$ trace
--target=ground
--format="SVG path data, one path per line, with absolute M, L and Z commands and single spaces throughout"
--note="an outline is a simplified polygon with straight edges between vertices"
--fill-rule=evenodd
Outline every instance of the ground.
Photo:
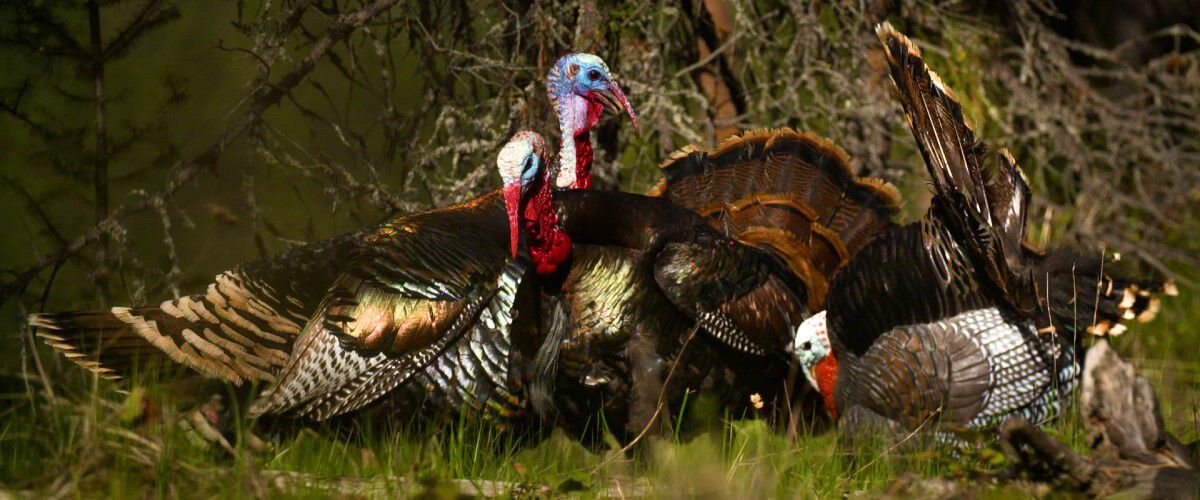
M 28 393 L 6 395 L 11 406 L 0 411 L 0 495 L 228 497 L 254 495 L 376 497 L 419 492 L 441 497 L 457 494 L 542 494 L 567 491 L 582 497 L 622 495 L 748 497 L 777 496 L 829 497 L 847 493 L 880 494 L 912 487 L 915 478 L 945 478 L 949 481 L 920 483 L 923 494 L 964 484 L 988 490 L 1004 488 L 985 478 L 1004 468 L 1003 456 L 992 449 L 959 458 L 937 451 L 916 451 L 884 446 L 852 456 L 831 432 L 803 436 L 794 442 L 774 432 L 760 421 L 713 422 L 691 437 L 658 439 L 634 453 L 621 453 L 615 445 L 593 452 L 559 434 L 532 445 L 473 421 L 413 431 L 400 424 L 372 424 L 350 434 L 323 427 L 258 429 L 272 449 L 255 451 L 242 440 L 232 454 L 201 441 L 184 423 L 187 394 L 201 394 L 200 388 L 148 381 L 137 384 L 93 381 L 69 368 L 54 382 L 54 403 L 49 403 L 32 375 Z M 1169 428 L 1186 443 L 1200 438 L 1200 363 L 1192 355 L 1200 345 L 1189 329 L 1200 299 L 1186 292 L 1167 303 L 1156 322 L 1138 326 L 1113 342 L 1156 385 Z M 1085 448 L 1082 426 L 1071 417 L 1053 423 L 1050 432 L 1080 450 Z

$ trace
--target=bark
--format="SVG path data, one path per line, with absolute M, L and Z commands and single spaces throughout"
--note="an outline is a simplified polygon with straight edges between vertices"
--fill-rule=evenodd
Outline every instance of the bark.
M 693 75 L 695 80 L 709 104 L 708 112 L 713 128 L 713 141 L 718 143 L 740 131 L 737 125 L 739 117 L 746 110 L 740 84 L 732 72 L 734 23 L 730 7 L 725 0 L 704 0 L 696 24 L 698 61 L 703 62 Z

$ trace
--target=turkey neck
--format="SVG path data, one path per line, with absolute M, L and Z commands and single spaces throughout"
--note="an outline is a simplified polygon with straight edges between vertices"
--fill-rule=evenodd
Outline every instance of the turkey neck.
M 574 169 L 575 175 L 574 183 L 569 186 L 560 186 L 561 188 L 580 189 L 590 189 L 592 177 L 590 171 L 594 157 L 593 148 L 590 137 L 590 131 L 602 116 L 604 109 L 602 104 L 580 99 L 582 108 L 577 104 L 561 104 L 555 107 L 559 117 L 560 128 L 563 133 L 558 169 L 560 172 Z M 582 123 L 578 120 L 582 116 Z M 572 127 L 573 122 L 577 127 Z
M 521 228 L 526 236 L 526 244 L 533 262 L 538 273 L 544 275 L 554 274 L 557 270 L 557 266 L 567 259 L 570 254 L 571 239 L 558 228 L 558 217 L 553 205 L 553 196 L 550 188 L 552 181 L 547 174 L 537 178 L 529 189 L 530 193 L 521 212 Z
M 818 391 L 829 414 L 836 420 L 839 415 L 836 397 L 836 388 L 838 376 L 838 362 L 835 354 L 831 351 L 828 355 L 814 366 L 814 378 L 817 383 Z

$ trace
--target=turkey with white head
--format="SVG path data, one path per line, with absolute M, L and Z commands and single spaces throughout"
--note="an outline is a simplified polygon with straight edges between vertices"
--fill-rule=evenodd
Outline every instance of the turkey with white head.
M 811 383 L 820 391 L 830 412 L 835 416 L 857 406 L 913 429 L 940 423 L 951 429 L 987 427 L 1017 414 L 1044 423 L 1070 395 L 1078 379 L 1077 344 L 1085 334 L 1123 331 L 1122 319 L 1150 319 L 1155 305 L 1151 286 L 1103 274 L 1100 260 L 1065 248 L 1042 255 L 1025 243 L 1025 222 L 1029 191 L 1021 171 L 1006 150 L 991 156 L 975 137 L 951 91 L 926 66 L 916 45 L 885 23 L 877 28 L 904 111 L 929 171 L 933 189 L 932 204 L 921 220 L 886 232 L 870 243 L 833 277 L 825 310 L 800 325 L 792 342 L 793 353 Z

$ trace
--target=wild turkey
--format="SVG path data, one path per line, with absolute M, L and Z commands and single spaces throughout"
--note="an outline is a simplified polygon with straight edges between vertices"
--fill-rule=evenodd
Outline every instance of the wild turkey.
M 673 156 L 664 167 L 665 179 L 650 198 L 624 193 L 570 191 L 555 193 L 555 205 L 566 215 L 558 223 L 573 241 L 573 254 L 560 287 L 550 283 L 542 309 L 545 342 L 534 363 L 532 403 L 577 434 L 594 437 L 597 410 L 616 436 L 626 441 L 644 431 L 651 421 L 664 422 L 690 388 L 714 391 L 732 408 L 746 409 L 754 392 L 769 400 L 782 393 L 788 358 L 784 354 L 793 327 L 807 316 L 810 304 L 821 304 L 825 278 L 876 233 L 889 226 L 898 201 L 894 190 L 882 182 L 854 178 L 844 153 L 825 140 L 784 129 L 776 132 L 755 132 L 730 140 L 710 154 L 690 148 Z
M 1075 388 L 1078 371 L 1075 344 L 1081 336 L 1076 324 L 1098 334 L 1122 319 L 1142 315 L 1150 302 L 1142 291 L 1149 286 L 1104 275 L 1099 261 L 1062 248 L 1044 256 L 1034 254 L 1024 242 L 1028 188 L 1019 168 L 1005 150 L 990 159 L 964 120 L 961 107 L 938 77 L 926 67 L 916 46 L 886 23 L 877 27 L 899 97 L 932 179 L 934 196 L 928 211 L 920 221 L 892 230 L 872 241 L 833 277 L 826 308 L 798 327 L 792 347 L 808 379 L 822 394 L 831 414 L 861 408 L 893 420 L 910 431 L 942 422 L 950 429 L 985 428 L 1015 414 L 1043 423 Z
M 47 343 L 78 364 L 105 377 L 117 377 L 138 360 L 144 365 L 164 361 L 182 364 L 206 376 L 233 382 L 276 382 L 294 354 L 297 336 L 318 310 L 331 307 L 339 311 L 352 307 L 348 293 L 365 282 L 413 299 L 410 310 L 393 312 L 426 315 L 426 320 L 410 315 L 416 337 L 403 337 L 396 349 L 426 347 L 445 341 L 434 333 L 466 328 L 455 320 L 484 309 L 477 296 L 455 296 L 452 291 L 467 293 L 477 285 L 491 293 L 503 277 L 509 246 L 503 193 L 494 192 L 456 206 L 392 220 L 381 225 L 306 246 L 260 262 L 246 264 L 219 276 L 206 293 L 165 301 L 160 306 L 32 315 L 28 321 Z M 549 74 L 548 91 L 554 95 L 558 121 L 578 149 L 606 105 L 634 114 L 600 58 L 585 54 L 572 54 L 561 58 Z M 364 403 L 368 393 L 326 397 L 340 402 L 315 405 L 313 392 L 305 406 L 292 409 L 319 419 Z M 583 154 L 572 162 L 571 178 L 589 172 L 591 157 Z M 284 393 L 271 404 L 258 406 L 263 411 L 281 411 L 290 404 Z M 566 256 L 550 253 L 551 246 L 533 260 L 542 267 Z M 375 338 L 364 347 L 380 345 L 384 338 Z M 502 236 L 501 244 L 493 248 L 492 238 Z M 574 84 L 562 76 L 574 73 Z M 406 318 L 394 317 L 397 324 Z

